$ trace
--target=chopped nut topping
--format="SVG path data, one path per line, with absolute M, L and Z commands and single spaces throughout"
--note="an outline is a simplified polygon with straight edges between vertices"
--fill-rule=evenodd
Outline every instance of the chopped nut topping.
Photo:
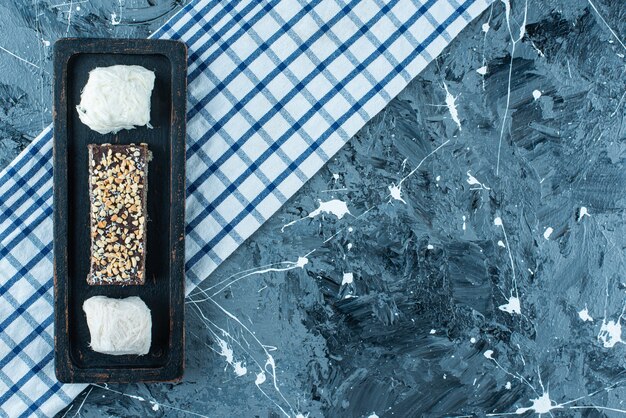
M 120 145 L 89 145 L 90 159 L 90 178 L 92 255 L 91 260 L 91 271 L 87 281 L 91 284 L 142 284 L 144 280 L 145 241 L 145 185 L 147 181 L 147 146 L 143 145 L 121 146 Z

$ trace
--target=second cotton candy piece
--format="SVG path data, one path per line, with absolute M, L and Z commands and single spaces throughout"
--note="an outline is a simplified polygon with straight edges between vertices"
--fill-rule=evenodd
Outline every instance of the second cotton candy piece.
M 90 345 L 93 350 L 100 353 L 114 355 L 144 355 L 148 353 L 151 345 L 151 338 L 152 322 L 150 310 L 139 297 L 130 297 L 123 299 L 115 299 L 102 296 L 95 296 L 86 300 L 83 305 L 91 338 Z

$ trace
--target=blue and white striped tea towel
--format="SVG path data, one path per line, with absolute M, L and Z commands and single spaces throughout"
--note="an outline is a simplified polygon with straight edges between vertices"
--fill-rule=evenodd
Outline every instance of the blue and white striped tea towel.
M 188 291 L 202 281 L 330 159 L 368 120 L 398 94 L 466 25 L 487 7 L 492 0 L 340 0 L 222 1 L 201 0 L 190 3 L 154 34 L 155 38 L 180 39 L 187 44 L 189 52 L 188 83 L 187 192 L 186 266 Z M 51 416 L 69 403 L 86 385 L 62 385 L 55 380 L 53 365 L 52 169 L 52 130 L 48 127 L 0 176 L 0 411 L 3 416 Z

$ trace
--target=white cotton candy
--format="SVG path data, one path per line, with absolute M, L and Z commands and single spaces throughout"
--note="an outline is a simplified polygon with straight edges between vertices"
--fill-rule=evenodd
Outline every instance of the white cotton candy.
M 115 133 L 123 129 L 132 129 L 136 126 L 150 125 L 150 101 L 155 79 L 155 73 L 140 66 L 115 65 L 108 67 L 100 67 L 90 71 L 88 81 L 81 93 L 81 102 L 76 108 L 81 121 L 91 129 L 102 134 Z
M 83 305 L 83 309 L 86 314 L 88 327 L 90 332 L 91 340 L 90 347 L 97 352 L 113 355 L 123 355 L 130 354 L 143 355 L 148 353 L 151 345 L 151 330 L 152 324 L 150 310 L 139 297 L 130 297 L 123 299 L 114 299 L 102 296 L 95 296 L 86 300 Z

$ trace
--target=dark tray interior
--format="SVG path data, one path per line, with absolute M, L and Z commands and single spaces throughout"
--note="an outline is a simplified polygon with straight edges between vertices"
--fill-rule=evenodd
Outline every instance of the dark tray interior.
M 54 169 L 55 191 L 55 348 L 57 377 L 63 382 L 172 380 L 181 377 L 183 368 L 184 256 L 184 200 L 186 51 L 183 44 L 169 41 L 139 40 L 102 40 L 70 39 L 58 41 L 55 47 L 55 159 Z M 88 174 L 88 160 L 87 145 L 92 143 L 112 143 L 116 144 L 147 143 L 153 157 L 148 170 L 146 284 L 132 286 L 89 286 L 86 281 L 90 257 Z M 155 72 L 156 78 L 151 100 L 151 129 L 144 127 L 103 135 L 91 130 L 81 122 L 75 109 L 91 69 L 117 64 L 140 65 Z M 137 295 L 148 305 L 152 315 L 152 343 L 149 354 L 143 356 L 128 355 L 116 356 L 97 353 L 89 348 L 90 335 L 82 305 L 85 300 L 97 294 L 118 299 Z

